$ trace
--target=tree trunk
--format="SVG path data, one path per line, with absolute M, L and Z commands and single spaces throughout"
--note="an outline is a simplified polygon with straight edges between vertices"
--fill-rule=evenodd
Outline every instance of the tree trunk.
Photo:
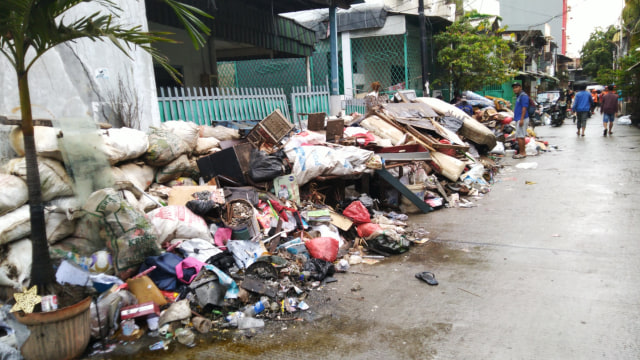
M 37 159 L 35 144 L 28 79 L 27 73 L 23 71 L 18 73 L 18 85 L 19 89 L 22 118 L 22 128 L 24 143 L 27 178 L 30 212 L 31 238 L 33 250 L 32 255 L 31 285 L 37 285 L 39 293 L 46 294 L 54 283 L 55 279 L 46 236 L 46 228 Z

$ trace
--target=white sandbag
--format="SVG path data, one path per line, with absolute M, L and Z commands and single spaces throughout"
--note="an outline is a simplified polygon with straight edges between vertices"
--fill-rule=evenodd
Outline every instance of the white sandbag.
M 25 205 L 0 217 L 0 245 L 6 244 L 29 236 L 31 232 L 30 219 L 30 214 L 29 205 Z
M 112 165 L 124 161 L 139 158 L 147 152 L 149 145 L 148 137 L 146 133 L 139 130 L 128 128 L 117 128 L 115 129 L 101 130 L 101 134 L 104 144 L 103 150 Z
M 0 174 L 0 216 L 17 208 L 25 204 L 28 200 L 28 191 L 26 182 L 19 177 L 8 174 Z
M 439 114 L 443 116 L 445 115 L 452 116 L 460 119 L 465 120 L 471 117 L 463 111 L 455 106 L 439 99 L 432 97 L 419 97 L 415 99 L 420 102 L 424 103 L 428 105 Z
M 72 181 L 66 172 L 62 164 L 55 160 L 46 158 L 38 157 L 38 165 L 43 201 L 48 201 L 58 197 L 74 195 Z M 25 181 L 27 180 L 25 158 L 17 158 L 8 162 L 5 167 L 8 173 L 18 176 Z
M 139 201 L 135 195 L 130 191 L 126 190 L 121 190 L 121 193 L 126 201 L 135 209 L 139 210 L 139 211 L 144 213 L 144 211 L 140 206 Z
M 149 143 L 149 147 L 144 157 L 144 161 L 151 166 L 162 166 L 166 165 L 177 158 L 181 155 L 188 152 L 188 149 L 180 137 L 163 128 L 159 128 L 151 127 L 148 139 Z
M 5 215 L 0 218 L 0 245 L 10 243 L 20 239 L 28 237 L 31 233 L 30 212 L 29 205 L 24 205 L 18 209 Z M 50 209 L 46 207 L 45 212 L 46 235 L 48 242 L 52 244 L 73 234 L 75 230 L 75 222 L 67 218 L 66 214 L 58 212 L 54 212 Z
M 46 232 L 47 240 L 50 245 L 59 242 L 59 241 L 68 237 L 74 233 L 75 229 L 75 220 L 68 220 L 66 213 L 54 212 L 50 212 L 46 214 Z
M 368 117 L 359 124 L 370 132 L 382 138 L 391 140 L 394 145 L 400 145 L 404 143 L 406 138 L 406 134 L 388 123 L 377 116 L 373 115 Z
M 155 174 L 155 169 L 152 167 L 144 164 L 128 163 L 118 167 L 122 172 L 122 176 L 127 180 L 134 184 L 142 190 L 146 190 L 150 187 L 154 180 Z
M 162 184 L 176 179 L 183 175 L 183 174 L 188 173 L 191 168 L 191 163 L 186 155 L 181 155 L 180 157 L 163 167 L 159 169 L 156 175 L 156 182 Z
M 10 286 L 19 291 L 28 286 L 32 263 L 32 243 L 30 239 L 22 239 L 12 243 L 7 246 L 7 251 L 0 259 L 0 286 Z
M 171 205 L 154 210 L 148 213 L 147 216 L 155 228 L 158 234 L 158 244 L 161 245 L 176 238 L 181 239 L 190 239 L 197 238 L 212 241 L 207 224 L 201 217 L 193 213 L 185 206 L 181 206 Z
M 180 121 L 170 121 L 162 123 L 161 127 L 179 137 L 182 141 L 186 148 L 188 153 L 193 152 L 196 148 L 199 135 L 199 126 L 192 122 Z
M 439 169 L 440 174 L 452 181 L 456 182 L 464 170 L 465 166 L 465 163 L 455 158 L 439 152 L 431 152 L 431 157 L 433 162 Z
M 214 127 L 208 126 L 199 126 L 199 136 L 203 138 L 212 137 L 216 138 L 220 141 L 232 140 L 236 140 L 241 138 L 239 131 L 236 129 L 229 128 L 224 126 L 219 125 Z
M 297 134 L 291 136 L 284 146 L 285 152 L 297 147 L 305 145 L 320 145 L 326 143 L 326 135 L 311 131 L 308 130 L 301 133 Z M 362 129 L 364 133 L 367 130 Z
M 43 157 L 52 158 L 58 160 L 62 160 L 62 156 L 58 144 L 58 137 L 60 133 L 60 129 L 42 126 L 34 126 L 34 138 L 36 149 L 36 155 Z M 10 134 L 10 144 L 12 148 L 19 157 L 25 156 L 23 133 L 20 127 L 16 126 L 12 130 Z
M 74 220 L 79 218 L 83 216 L 82 205 L 81 201 L 75 197 L 61 197 L 46 203 L 45 206 L 53 212 L 65 214 L 69 220 Z
M 208 137 L 206 138 L 198 138 L 196 147 L 194 151 L 194 155 L 205 155 L 213 153 L 220 150 L 219 145 L 219 140 L 213 137 Z

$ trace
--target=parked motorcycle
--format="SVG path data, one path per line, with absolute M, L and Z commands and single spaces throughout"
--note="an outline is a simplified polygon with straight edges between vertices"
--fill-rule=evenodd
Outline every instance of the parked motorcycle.
M 561 107 L 557 104 L 552 104 L 548 109 L 548 114 L 550 115 L 551 119 L 551 124 L 549 125 L 557 127 L 562 126 L 563 123 L 566 115 L 566 109 L 564 112 L 562 107 Z

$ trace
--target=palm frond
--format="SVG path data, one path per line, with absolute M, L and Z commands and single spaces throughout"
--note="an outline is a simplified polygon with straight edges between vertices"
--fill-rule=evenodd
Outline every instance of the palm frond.
M 206 41 L 205 35 L 210 36 L 211 32 L 210 28 L 205 25 L 196 15 L 208 18 L 213 18 L 212 16 L 196 7 L 173 0 L 163 0 L 167 5 L 173 9 L 176 15 L 185 28 L 196 50 L 205 45 Z

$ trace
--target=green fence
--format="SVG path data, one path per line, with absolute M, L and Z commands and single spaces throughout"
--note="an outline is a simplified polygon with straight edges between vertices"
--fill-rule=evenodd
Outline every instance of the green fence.
M 217 121 L 230 121 L 261 120 L 276 109 L 280 110 L 286 117 L 290 119 L 287 97 L 282 89 L 269 88 L 160 88 L 158 99 L 161 121 L 180 120 L 193 122 L 199 125 L 211 125 Z

